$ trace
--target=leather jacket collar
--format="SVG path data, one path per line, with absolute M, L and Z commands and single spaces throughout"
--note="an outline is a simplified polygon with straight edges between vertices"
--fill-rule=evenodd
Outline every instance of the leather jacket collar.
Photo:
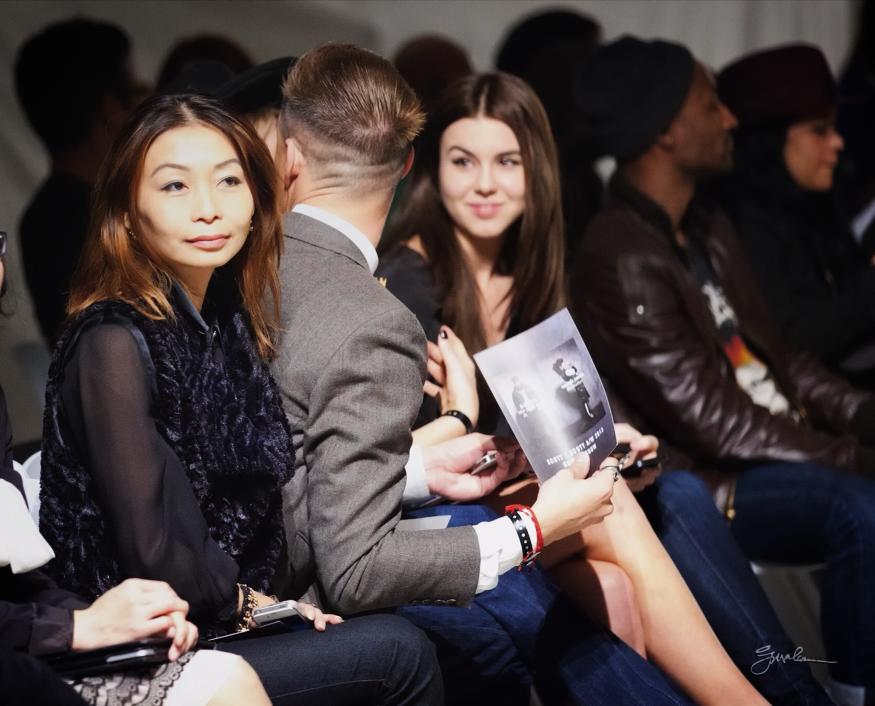
M 634 186 L 617 171 L 608 185 L 608 198 L 616 200 L 665 236 L 673 248 L 686 263 L 684 248 L 679 245 L 675 236 L 674 226 L 669 215 L 660 205 Z M 681 222 L 681 229 L 687 238 L 703 247 L 704 236 L 710 226 L 710 211 L 713 210 L 707 200 L 697 193 L 693 197 Z

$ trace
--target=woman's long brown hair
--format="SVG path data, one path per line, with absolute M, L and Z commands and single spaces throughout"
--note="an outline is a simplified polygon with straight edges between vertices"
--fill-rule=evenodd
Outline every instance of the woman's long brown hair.
M 147 151 L 157 137 L 168 130 L 183 126 L 202 125 L 218 130 L 231 142 L 239 159 L 254 201 L 253 228 L 241 250 L 222 270 L 231 275 L 241 302 L 249 317 L 260 355 L 266 359 L 272 355 L 274 334 L 279 318 L 279 290 L 278 265 L 283 245 L 282 224 L 278 201 L 279 177 L 268 150 L 253 129 L 213 99 L 194 95 L 158 95 L 141 104 L 118 135 L 100 170 L 94 189 L 91 223 L 77 269 L 72 280 L 67 312 L 71 318 L 98 301 L 119 300 L 127 303 L 144 316 L 154 320 L 173 318 L 173 309 L 169 299 L 172 275 L 168 267 L 137 234 L 139 230 L 136 195 Z M 125 216 L 129 219 L 130 232 L 126 226 Z M 270 305 L 265 302 L 267 292 L 270 296 Z
M 506 231 L 497 270 L 513 278 L 508 311 L 524 330 L 559 310 L 564 300 L 564 240 L 559 175 L 556 149 L 545 111 L 532 89 L 519 78 L 504 73 L 489 73 L 462 78 L 446 89 L 417 146 L 416 159 L 405 198 L 390 222 L 386 238 L 388 247 L 417 234 L 421 237 L 443 309 L 443 321 L 453 329 L 472 353 L 486 348 L 486 337 L 480 317 L 480 293 L 454 233 L 454 224 L 443 205 L 439 190 L 440 139 L 447 127 L 463 118 L 483 116 L 502 121 L 512 129 L 519 143 L 525 175 L 525 206 L 523 215 Z

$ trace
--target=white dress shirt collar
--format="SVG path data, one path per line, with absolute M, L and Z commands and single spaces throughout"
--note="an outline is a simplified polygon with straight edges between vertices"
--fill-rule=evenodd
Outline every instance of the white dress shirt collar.
M 375 273 L 378 263 L 378 257 L 376 249 L 367 237 L 351 223 L 340 217 L 321 208 L 307 204 L 298 204 L 293 207 L 292 211 L 308 216 L 329 226 L 342 233 L 357 246 L 365 258 L 371 274 Z

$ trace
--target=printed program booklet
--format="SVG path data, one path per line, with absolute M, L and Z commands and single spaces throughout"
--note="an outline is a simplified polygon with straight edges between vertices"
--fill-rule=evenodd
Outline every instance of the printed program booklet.
M 612 413 L 600 378 L 579 332 L 566 308 L 541 323 L 474 356 L 476 362 L 540 481 L 546 480 L 582 453 L 589 454 L 591 473 L 615 449 L 616 441 Z

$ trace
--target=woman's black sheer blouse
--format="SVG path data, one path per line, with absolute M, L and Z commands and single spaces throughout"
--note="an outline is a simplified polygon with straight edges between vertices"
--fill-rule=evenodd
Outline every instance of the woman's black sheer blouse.
M 125 575 L 166 581 L 189 602 L 192 616 L 231 616 L 236 608 L 238 566 L 213 540 L 180 460 L 158 432 L 152 413 L 156 387 L 154 368 L 140 330 L 122 323 L 105 323 L 86 329 L 79 337 L 66 362 L 61 389 L 62 410 L 93 475 L 117 545 L 119 565 Z M 211 329 L 181 290 L 177 291 L 184 315 L 191 316 L 208 336 Z M 221 348 L 216 345 L 214 355 L 221 361 Z

